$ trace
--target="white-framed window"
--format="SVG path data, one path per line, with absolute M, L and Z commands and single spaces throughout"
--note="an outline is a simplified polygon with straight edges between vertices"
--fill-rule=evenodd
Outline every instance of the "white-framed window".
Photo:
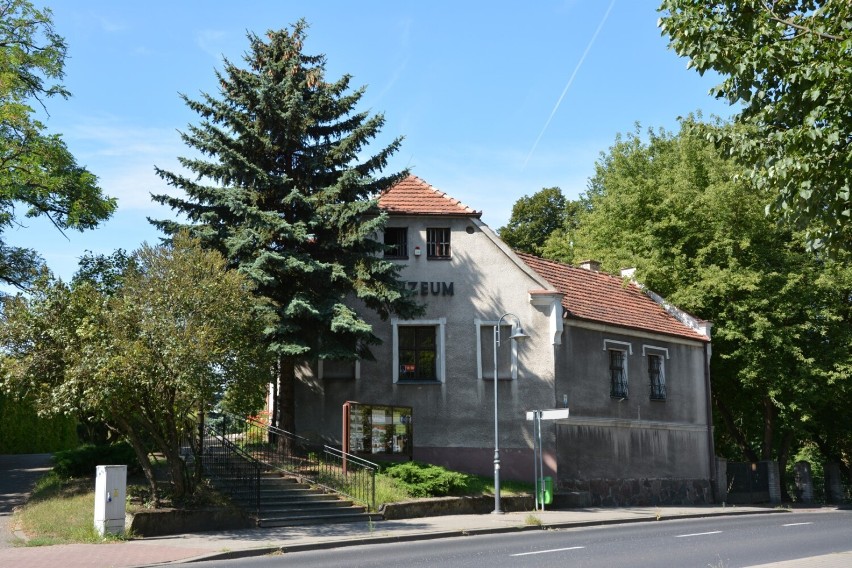
M 492 321 L 476 319 L 474 320 L 477 343 L 477 379 L 494 379 L 494 327 L 498 324 L 497 320 Z M 518 353 L 517 342 L 509 339 L 515 328 L 513 323 L 505 321 L 500 330 L 501 344 L 498 349 L 498 379 L 511 379 L 516 380 L 518 376 Z
M 650 391 L 650 400 L 666 401 L 666 389 L 665 370 L 663 356 L 658 354 L 647 354 L 649 383 Z
M 647 369 L 649 385 L 649 396 L 651 400 L 658 401 L 665 401 L 667 396 L 666 384 L 665 359 L 669 358 L 668 349 L 649 345 L 643 345 L 642 351 L 644 356 L 647 360 Z
M 632 344 L 629 342 L 617 340 L 609 339 L 604 339 L 603 344 L 603 350 L 614 349 L 625 351 L 629 355 L 633 354 L 632 348 Z
M 445 336 L 446 318 L 430 320 L 401 320 L 394 318 L 392 322 L 393 364 L 393 383 L 415 383 L 444 382 L 445 372 Z
M 317 375 L 319 379 L 360 379 L 360 361 L 356 360 L 345 360 L 319 359 L 317 366 Z

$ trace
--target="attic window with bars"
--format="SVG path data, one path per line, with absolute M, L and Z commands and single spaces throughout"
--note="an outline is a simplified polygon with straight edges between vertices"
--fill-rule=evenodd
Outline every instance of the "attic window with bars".
M 427 228 L 427 259 L 447 259 L 451 258 L 450 236 L 451 232 L 449 228 Z
M 384 257 L 391 259 L 408 259 L 408 245 L 407 228 L 403 227 L 386 227 L 384 234 L 384 241 L 385 247 Z
M 611 398 L 626 399 L 628 396 L 628 383 L 626 361 L 626 352 L 621 350 L 609 349 L 610 361 L 610 381 L 611 389 L 610 394 Z

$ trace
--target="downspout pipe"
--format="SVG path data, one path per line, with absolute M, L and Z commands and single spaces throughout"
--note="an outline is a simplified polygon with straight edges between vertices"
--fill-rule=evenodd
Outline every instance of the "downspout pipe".
M 710 376 L 710 341 L 704 343 L 703 355 L 704 361 L 705 394 L 706 400 L 707 428 L 709 461 L 709 465 L 711 496 L 713 503 L 718 503 L 717 486 L 717 471 L 714 440 L 712 409 L 712 398 Z

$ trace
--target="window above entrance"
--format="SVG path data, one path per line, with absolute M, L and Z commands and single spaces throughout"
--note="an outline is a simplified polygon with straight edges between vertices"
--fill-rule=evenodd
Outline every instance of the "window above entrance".
M 445 371 L 444 360 L 444 330 L 446 322 L 445 317 L 437 320 L 392 320 L 393 334 L 393 383 L 439 383 L 443 381 Z

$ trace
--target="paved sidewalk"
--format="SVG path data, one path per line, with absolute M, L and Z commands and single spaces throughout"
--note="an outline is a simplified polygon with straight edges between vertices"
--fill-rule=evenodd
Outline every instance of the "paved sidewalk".
M 529 513 L 509 513 L 502 515 L 462 515 L 386 521 L 264 529 L 249 529 L 166 536 L 103 544 L 78 544 L 41 547 L 13 547 L 15 539 L 8 521 L 12 508 L 22 503 L 37 477 L 47 471 L 47 456 L 0 456 L 0 566 L 25 566 L 29 568 L 91 568 L 127 568 L 207 559 L 240 558 L 280 552 L 291 552 L 359 545 L 537 530 L 544 528 L 566 528 L 635 522 L 749 514 L 784 513 L 782 509 L 762 507 L 679 507 L 609 508 L 535 512 L 542 527 L 525 525 Z M 760 566 L 760 568 L 846 568 L 852 565 L 852 551 L 843 553 Z
M 0 566 L 25 566 L 33 568 L 79 568 L 100 567 L 125 568 L 211 559 L 238 558 L 281 552 L 291 552 L 348 546 L 535 530 L 543 528 L 524 524 L 529 513 L 509 513 L 502 515 L 459 515 L 390 521 L 266 529 L 248 529 L 157 537 L 107 544 L 80 544 L 30 548 L 24 547 L 0 549 Z M 544 527 L 564 528 L 647 521 L 730 515 L 784 513 L 781 509 L 757 507 L 665 507 L 655 508 L 594 509 L 536 512 Z M 852 552 L 763 566 L 781 568 L 846 568 L 852 564 Z
M 49 471 L 52 466 L 52 454 L 30 454 L 28 455 L 0 455 L 0 550 L 7 547 L 12 546 L 14 539 L 10 525 L 14 509 L 24 504 L 37 480 Z

